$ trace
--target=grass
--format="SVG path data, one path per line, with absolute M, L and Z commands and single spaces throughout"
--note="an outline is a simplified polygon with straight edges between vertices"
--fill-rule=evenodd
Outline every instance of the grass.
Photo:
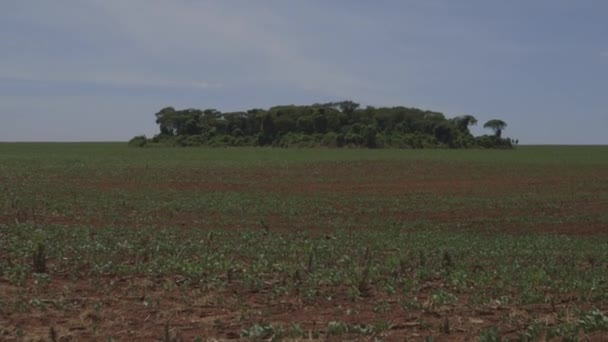
M 524 146 L 512 151 L 388 150 L 174 149 L 133 149 L 121 144 L 30 144 L 0 144 L 0 292 L 0 336 L 47 338 L 51 327 L 57 336 L 77 338 L 177 338 L 319 339 L 431 337 L 536 340 L 550 337 L 572 339 L 607 335 L 608 283 L 608 146 Z

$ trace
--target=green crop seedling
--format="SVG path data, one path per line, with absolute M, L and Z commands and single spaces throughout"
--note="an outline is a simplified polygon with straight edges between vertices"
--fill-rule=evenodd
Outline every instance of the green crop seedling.
M 0 326 L 3 339 L 58 339 L 178 339 L 325 340 L 425 340 L 523 340 L 604 338 L 608 333 L 608 230 L 608 149 L 604 147 L 519 147 L 514 150 L 364 150 L 237 148 L 225 149 L 130 148 L 121 144 L 0 144 Z

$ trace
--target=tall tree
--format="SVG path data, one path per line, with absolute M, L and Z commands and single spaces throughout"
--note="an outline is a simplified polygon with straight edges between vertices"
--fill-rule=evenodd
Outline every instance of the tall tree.
M 496 137 L 500 138 L 503 130 L 507 127 L 507 125 L 504 121 L 497 119 L 492 119 L 485 123 L 483 127 L 486 128 L 493 130 Z
M 161 134 L 164 135 L 173 135 L 175 134 L 172 122 L 176 112 L 173 107 L 165 107 L 155 114 L 156 118 L 156 122 L 159 126 Z
M 452 120 L 458 129 L 463 132 L 469 132 L 469 127 L 475 125 L 479 122 L 478 121 L 474 116 L 467 114 L 463 115 L 461 115 L 454 118 Z

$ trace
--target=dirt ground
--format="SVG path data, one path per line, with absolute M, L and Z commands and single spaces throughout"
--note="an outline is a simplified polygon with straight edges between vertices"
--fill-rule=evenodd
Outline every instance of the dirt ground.
M 110 335 L 116 340 L 140 341 L 161 340 L 167 335 L 189 341 L 197 337 L 207 340 L 239 340 L 242 332 L 255 324 L 269 324 L 288 327 L 296 321 L 304 333 L 303 341 L 314 338 L 325 340 L 372 340 L 377 337 L 387 341 L 423 340 L 432 334 L 434 341 L 471 341 L 488 327 L 501 326 L 501 335 L 515 338 L 531 317 L 540 318 L 551 326 L 564 312 L 574 314 L 569 297 L 565 295 L 552 304 L 523 306 L 497 305 L 480 310 L 470 308 L 465 295 L 459 296 L 459 302 L 438 308 L 430 307 L 408 313 L 399 307 L 399 297 L 379 293 L 353 300 L 343 290 L 328 300 L 306 301 L 296 292 L 269 300 L 272 284 L 257 292 L 247 292 L 237 283 L 222 291 L 192 287 L 179 290 L 180 276 L 152 278 L 142 276 L 77 279 L 68 274 L 53 274 L 50 283 L 42 285 L 28 281 L 28 286 L 18 286 L 0 280 L 1 298 L 37 298 L 29 312 L 16 308 L 0 312 L 0 340 L 21 340 L 20 334 L 28 340 L 106 340 Z M 471 169 L 466 177 L 446 177 L 434 175 L 434 163 L 421 163 L 403 171 L 400 164 L 367 163 L 358 166 L 338 164 L 296 168 L 286 171 L 259 171 L 248 173 L 235 170 L 185 172 L 169 180 L 156 182 L 134 179 L 96 179 L 71 181 L 72 189 L 104 192 L 123 191 L 182 191 L 190 193 L 229 192 L 271 194 L 307 197 L 328 195 L 368 199 L 390 196 L 399 198 L 422 194 L 440 199 L 452 196 L 470 196 L 485 199 L 522 193 L 539 195 L 564 194 L 559 202 L 542 205 L 500 206 L 478 209 L 465 206 L 445 209 L 380 208 L 373 214 L 363 211 L 365 204 L 355 205 L 348 201 L 334 204 L 334 214 L 357 222 L 353 228 L 364 229 L 379 219 L 389 222 L 410 222 L 423 221 L 439 225 L 452 225 L 469 230 L 488 231 L 488 222 L 495 222 L 493 230 L 515 234 L 546 233 L 589 235 L 608 233 L 605 214 L 608 204 L 603 183 L 593 187 L 594 180 L 608 178 L 605 170 L 587 172 L 584 182 L 578 175 L 565 174 L 543 178 L 519 175 L 515 171 L 483 177 L 481 172 Z M 112 220 L 99 216 L 80 214 L 75 206 L 70 214 L 59 214 L 24 208 L 0 213 L 0 223 L 31 222 L 42 225 L 89 225 L 101 229 L 109 224 L 137 228 L 144 218 L 152 219 L 157 226 L 172 225 L 180 229 L 217 229 L 224 213 L 182 212 L 178 218 L 163 212 L 136 212 L 126 209 Z M 291 230 L 295 222 L 300 229 L 325 232 L 319 212 L 302 208 L 299 220 L 268 208 L 264 217 L 273 231 Z M 352 325 L 382 321 L 391 322 L 385 331 L 376 336 L 347 335 L 332 336 L 327 330 L 330 321 L 345 322 Z M 504 218 L 549 218 L 546 222 L 527 225 Z M 419 302 L 427 302 L 432 289 L 441 288 L 443 284 L 430 284 L 419 296 Z M 607 341 L 608 336 L 600 334 L 587 336 L 590 341 Z M 569 222 L 566 217 L 587 217 L 587 222 Z M 363 182 L 361 176 L 382 173 L 389 176 L 373 176 Z M 229 223 L 219 228 L 240 229 L 238 225 Z M 459 166 L 452 172 L 460 176 L 465 170 Z M 376 306 L 380 300 L 387 303 L 380 311 Z M 589 196 L 568 196 L 587 191 Z M 600 309 L 606 312 L 608 307 L 604 302 Z
M 207 289 L 167 290 L 167 283 L 180 283 L 180 277 L 149 278 L 141 277 L 100 278 L 74 281 L 68 276 L 55 276 L 51 282 L 43 286 L 16 287 L 4 282 L 0 284 L 0 292 L 6 297 L 33 296 L 40 299 L 37 308 L 26 314 L 17 312 L 2 316 L 0 320 L 0 340 L 21 340 L 15 337 L 20 330 L 31 340 L 50 340 L 51 327 L 58 341 L 103 340 L 110 336 L 117 340 L 141 341 L 162 340 L 168 332 L 171 337 L 189 341 L 199 337 L 205 340 L 239 340 L 243 330 L 260 323 L 289 327 L 293 322 L 297 322 L 304 333 L 302 340 L 317 338 L 323 340 L 372 340 L 377 337 L 387 341 L 422 340 L 428 335 L 439 341 L 473 341 L 484 328 L 500 326 L 503 337 L 517 338 L 517 333 L 523 329 L 531 317 L 540 318 L 548 324 L 554 324 L 563 311 L 571 310 L 568 302 L 573 299 L 565 295 L 551 304 L 522 306 L 496 305 L 480 309 L 468 309 L 465 296 L 452 305 L 406 312 L 399 307 L 397 297 L 372 292 L 369 297 L 353 300 L 340 292 L 330 300 L 306 301 L 296 293 L 269 300 L 270 286 L 257 292 L 243 291 L 237 284 L 221 292 Z M 388 321 L 392 324 L 383 333 L 366 336 L 345 334 L 333 337 L 328 331 L 328 323 L 332 321 L 343 322 L 354 325 L 372 322 Z M 419 296 L 420 302 L 428 302 L 429 290 L 443 286 L 439 283 L 430 285 Z M 592 341 L 604 341 L 608 336 L 600 333 L 587 336 Z M 380 311 L 375 306 L 379 300 L 385 300 L 386 306 Z M 607 305 L 600 310 L 608 310 Z

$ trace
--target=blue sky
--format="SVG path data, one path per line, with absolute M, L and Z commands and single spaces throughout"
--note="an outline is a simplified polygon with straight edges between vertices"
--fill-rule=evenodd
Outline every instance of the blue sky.
M 480 122 L 497 117 L 509 123 L 505 134 L 528 144 L 608 144 L 608 1 L 600 0 L 379 0 L 375 1 L 333 0 L 222 1 L 166 0 L 4 0 L 0 2 L 0 141 L 79 141 L 126 140 L 137 134 L 155 134 L 154 114 L 163 107 L 190 108 L 216 108 L 223 111 L 263 108 L 279 104 L 303 104 L 348 99 L 374 106 L 406 105 L 441 111 L 449 117 L 465 113 L 476 115 Z M 477 126 L 474 133 L 479 134 L 484 130 Z

